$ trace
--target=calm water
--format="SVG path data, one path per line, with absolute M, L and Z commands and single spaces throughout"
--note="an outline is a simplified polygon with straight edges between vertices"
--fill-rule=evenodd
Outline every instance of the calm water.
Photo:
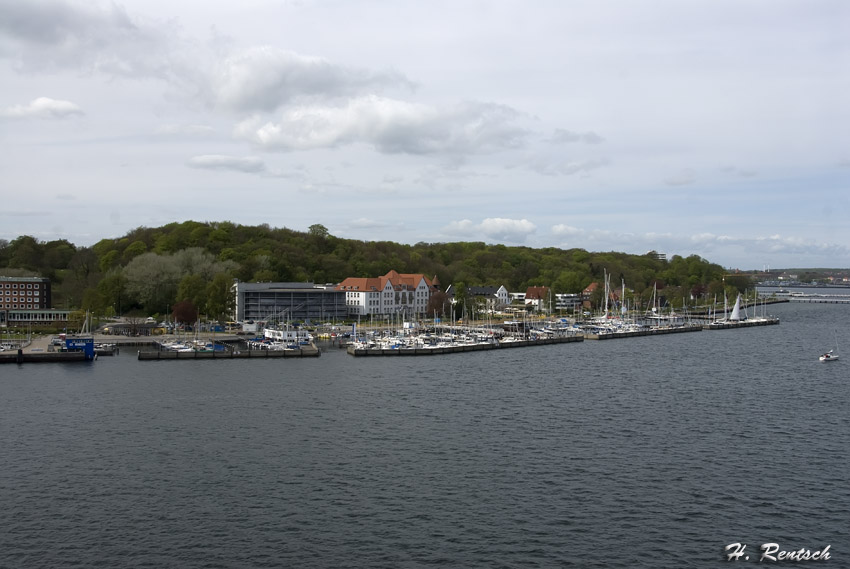
M 831 547 L 831 567 L 850 566 L 850 418 L 849 306 L 788 304 L 770 308 L 783 322 L 777 326 L 420 358 L 354 358 L 334 350 L 315 360 L 138 362 L 130 351 L 89 364 L 0 366 L 0 507 L 0 567 L 716 567 L 724 564 L 724 545 L 745 542 L 753 563 L 761 543 L 776 542 L 788 549 Z M 838 339 L 844 360 L 823 364 L 816 359 Z

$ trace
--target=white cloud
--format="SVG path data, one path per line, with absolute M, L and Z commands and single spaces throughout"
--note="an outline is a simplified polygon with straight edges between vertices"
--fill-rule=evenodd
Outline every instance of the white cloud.
M 503 218 L 487 218 L 477 224 L 467 219 L 451 222 L 444 230 L 448 234 L 478 239 L 482 236 L 491 240 L 519 243 L 524 242 L 530 235 L 535 233 L 537 228 L 533 223 L 526 219 L 519 220 Z
M 361 229 L 367 229 L 384 228 L 390 225 L 390 224 L 383 222 L 378 221 L 368 218 L 362 217 L 351 221 L 347 224 L 351 227 Z
M 17 105 L 7 108 L 0 112 L 0 116 L 8 118 L 25 119 L 29 118 L 50 119 L 61 119 L 74 116 L 79 116 L 84 114 L 83 110 L 77 105 L 69 101 L 59 100 L 46 97 L 39 97 L 24 105 Z
M 398 73 L 376 73 L 364 70 L 357 70 L 334 64 L 324 58 L 308 56 L 270 46 L 260 46 L 247 49 L 223 59 L 216 67 L 210 79 L 213 101 L 217 105 L 232 109 L 251 112 L 262 111 L 270 112 L 287 103 L 305 97 L 335 98 L 353 96 L 385 87 L 400 86 L 410 86 L 410 82 Z
M 579 228 L 564 224 L 559 224 L 552 226 L 551 231 L 553 235 L 560 237 L 566 237 L 583 235 L 585 231 Z
M 203 169 L 224 170 L 231 170 L 249 173 L 259 173 L 264 172 L 266 168 L 264 163 L 261 159 L 254 157 L 239 157 L 224 155 L 202 155 L 191 158 L 188 163 L 190 167 Z
M 241 122 L 235 129 L 234 136 L 266 148 L 287 151 L 337 147 L 357 143 L 369 144 L 384 154 L 404 153 L 418 155 L 454 153 L 465 154 L 487 153 L 522 146 L 528 132 L 516 124 L 521 114 L 509 107 L 488 103 L 464 103 L 448 107 L 438 107 L 375 96 L 367 96 L 351 100 L 343 106 L 303 106 L 286 110 L 279 123 L 264 122 L 257 117 Z

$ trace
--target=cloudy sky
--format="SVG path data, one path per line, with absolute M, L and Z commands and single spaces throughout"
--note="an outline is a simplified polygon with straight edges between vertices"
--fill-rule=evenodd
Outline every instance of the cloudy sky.
M 695 254 L 730 268 L 850 267 L 850 3 L 843 0 L 554 0 L 550 1 L 264 0 L 116 0 L 112 1 L 0 0 L 0 238 L 66 239 L 78 245 L 176 221 L 228 221 L 302 230 L 319 222 L 339 237 L 409 243 L 467 241 L 643 253 L 653 250 L 685 256 Z

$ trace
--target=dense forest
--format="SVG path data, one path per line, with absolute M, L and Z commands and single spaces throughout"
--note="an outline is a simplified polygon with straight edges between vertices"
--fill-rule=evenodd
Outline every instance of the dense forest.
M 117 239 L 104 239 L 90 247 L 78 247 L 65 240 L 42 242 L 28 235 L 9 241 L 0 240 L 0 276 L 46 276 L 52 283 L 54 307 L 90 310 L 99 315 L 130 314 L 162 315 L 188 306 L 211 318 L 225 319 L 231 308 L 230 287 L 235 279 L 248 282 L 271 281 L 337 283 L 348 277 L 375 277 L 392 270 L 438 277 L 443 289 L 451 283 L 460 291 L 469 286 L 504 285 L 511 291 L 523 291 L 529 286 L 548 286 L 556 293 L 578 293 L 593 282 L 603 283 L 604 273 L 610 275 L 613 288 L 625 284 L 635 300 L 647 302 L 654 288 L 674 306 L 704 301 L 719 295 L 752 286 L 749 276 L 724 274 L 724 269 L 697 256 L 664 258 L 651 251 L 643 256 L 614 252 L 591 252 L 581 249 L 534 248 L 469 242 L 400 244 L 386 241 L 363 241 L 334 237 L 319 223 L 302 232 L 265 225 L 248 226 L 227 222 L 203 222 L 187 221 L 154 228 L 140 227 Z

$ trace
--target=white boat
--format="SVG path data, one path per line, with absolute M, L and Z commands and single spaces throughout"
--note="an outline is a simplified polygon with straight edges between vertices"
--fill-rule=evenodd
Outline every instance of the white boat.
M 819 357 L 820 362 L 821 361 L 831 361 L 839 359 L 838 355 L 834 353 L 834 350 L 829 350 L 831 351 L 827 352 Z
M 282 330 L 270 328 L 266 328 L 264 331 L 264 338 L 272 342 L 301 345 L 306 345 L 313 341 L 313 338 L 311 334 L 305 330 L 289 330 L 291 329 Z
M 836 354 L 838 344 L 837 339 L 837 334 L 836 332 L 835 343 L 836 347 L 818 357 L 820 361 L 830 361 L 837 360 L 839 357 L 837 353 Z

